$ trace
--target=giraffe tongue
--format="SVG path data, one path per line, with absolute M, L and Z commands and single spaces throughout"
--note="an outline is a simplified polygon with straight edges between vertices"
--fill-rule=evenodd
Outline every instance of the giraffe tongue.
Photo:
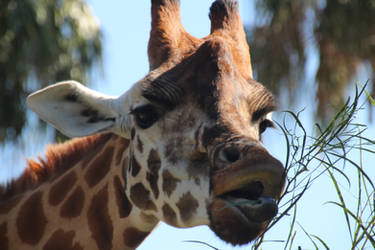
M 256 200 L 251 200 L 243 199 L 239 198 L 225 197 L 225 200 L 228 201 L 229 205 L 238 209 L 240 213 L 242 213 L 249 220 L 256 222 L 263 222 L 271 219 L 276 216 L 278 211 L 278 207 L 275 199 L 266 197 L 261 197 Z

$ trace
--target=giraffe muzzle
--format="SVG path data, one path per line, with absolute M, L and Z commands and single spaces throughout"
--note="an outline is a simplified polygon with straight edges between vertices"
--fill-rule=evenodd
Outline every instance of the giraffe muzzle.
M 229 162 L 214 172 L 212 178 L 212 186 L 214 195 L 219 196 L 237 190 L 248 190 L 248 192 L 255 192 L 258 190 L 262 189 L 261 196 L 270 197 L 278 200 L 280 198 L 285 181 L 283 165 L 278 160 L 273 157 L 264 149 L 258 146 L 253 146 L 243 154 L 235 161 Z
M 218 159 L 220 166 L 215 167 L 212 176 L 212 190 L 214 198 L 210 205 L 209 209 L 211 218 L 211 227 L 222 239 L 235 245 L 247 243 L 259 236 L 265 229 L 270 221 L 277 215 L 278 209 L 277 201 L 280 199 L 285 182 L 284 169 L 282 164 L 268 153 L 263 147 L 253 144 L 249 147 L 245 147 L 246 150 L 235 152 L 232 144 L 230 150 L 224 147 L 221 151 L 232 151 L 224 161 Z M 220 153 L 215 153 L 216 157 L 220 156 Z

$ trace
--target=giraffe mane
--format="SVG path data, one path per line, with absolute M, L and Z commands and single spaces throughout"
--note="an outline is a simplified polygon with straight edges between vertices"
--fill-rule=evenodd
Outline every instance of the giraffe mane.
M 87 152 L 95 152 L 111 138 L 115 134 L 109 133 L 104 133 L 85 137 L 73 139 L 60 144 L 52 144 L 47 147 L 44 159 L 40 155 L 37 160 L 27 159 L 27 165 L 23 173 L 17 178 L 0 187 L 0 202 L 5 201 L 25 192 L 36 188 L 48 180 L 55 178 L 74 166 L 77 162 L 85 156 L 86 157 Z

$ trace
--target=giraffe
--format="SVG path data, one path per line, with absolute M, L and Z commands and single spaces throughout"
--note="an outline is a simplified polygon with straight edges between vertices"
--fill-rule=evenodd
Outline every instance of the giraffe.
M 268 224 L 277 213 L 277 203 L 281 196 L 285 180 L 283 165 L 262 146 L 261 135 L 267 128 L 273 126 L 271 115 L 276 106 L 272 94 L 264 87 L 253 79 L 249 51 L 238 9 L 238 2 L 234 0 L 215 0 L 210 9 L 211 31 L 209 36 L 198 39 L 187 33 L 180 22 L 179 0 L 152 0 L 151 12 L 152 18 L 148 51 L 150 72 L 119 97 L 105 95 L 89 89 L 74 80 L 61 82 L 31 94 L 27 100 L 28 106 L 43 119 L 68 136 L 76 138 L 62 144 L 49 146 L 44 157 L 34 160 L 29 160 L 24 173 L 17 179 L 0 190 L 0 249 L 136 249 L 161 220 L 175 227 L 190 227 L 207 224 L 219 238 L 234 245 L 249 243 L 263 233 Z

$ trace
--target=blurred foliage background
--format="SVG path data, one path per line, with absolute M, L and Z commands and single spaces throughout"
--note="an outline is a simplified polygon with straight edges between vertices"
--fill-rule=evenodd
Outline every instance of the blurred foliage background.
M 93 16 L 85 2 L 81 0 L 0 0 L 0 7 L 0 141 L 14 140 L 21 134 L 26 122 L 26 113 L 25 98 L 29 93 L 54 82 L 69 79 L 74 79 L 85 83 L 90 71 L 94 65 L 101 62 L 102 48 L 102 37 L 98 22 Z
M 293 0 L 256 0 L 256 22 L 247 28 L 248 38 L 251 49 L 255 78 L 266 85 L 277 95 L 281 95 L 284 89 L 288 92 L 287 105 L 292 104 L 297 95 L 296 91 L 306 79 L 307 57 L 310 48 L 314 48 L 314 53 L 318 54 L 319 65 L 314 81 L 318 87 L 311 93 L 317 92 L 317 117 L 324 121 L 329 119 L 345 101 L 345 92 L 361 65 L 367 65 L 374 73 L 375 65 L 375 0 L 307 0 L 303 1 Z M 29 93 L 54 82 L 69 79 L 74 79 L 84 83 L 95 65 L 101 62 L 102 50 L 102 35 L 99 25 L 84 0 L 1 0 L 0 6 L 0 143 L 6 140 L 15 140 L 25 126 L 26 116 L 25 98 Z M 370 80 L 373 96 L 375 92 L 374 80 Z
M 256 23 L 254 27 L 250 27 L 248 34 L 248 40 L 251 47 L 252 58 L 255 75 L 257 80 L 267 85 L 275 93 L 280 94 L 283 88 L 288 90 L 291 101 L 295 98 L 297 86 L 304 81 L 306 70 L 306 57 L 309 48 L 313 47 L 318 56 L 319 63 L 317 72 L 314 80 L 317 85 L 317 116 L 323 122 L 329 120 L 332 116 L 344 103 L 347 89 L 349 84 L 353 84 L 353 78 L 362 64 L 371 69 L 370 75 L 374 75 L 375 65 L 375 0 L 307 0 L 303 1 L 291 0 L 256 0 Z M 372 86 L 372 97 L 375 93 L 375 83 L 373 79 L 369 79 Z M 311 23 L 312 27 L 311 33 L 307 32 Z

